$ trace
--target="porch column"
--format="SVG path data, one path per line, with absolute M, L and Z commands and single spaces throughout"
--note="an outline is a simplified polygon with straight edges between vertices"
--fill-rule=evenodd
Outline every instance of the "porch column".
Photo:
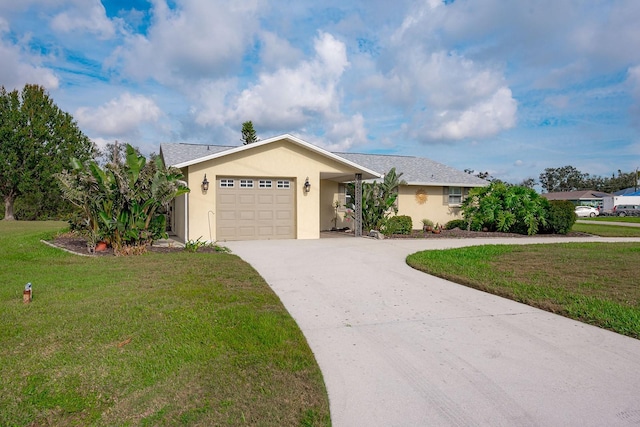
M 354 222 L 355 228 L 355 237 L 362 237 L 362 173 L 355 173 L 355 218 Z

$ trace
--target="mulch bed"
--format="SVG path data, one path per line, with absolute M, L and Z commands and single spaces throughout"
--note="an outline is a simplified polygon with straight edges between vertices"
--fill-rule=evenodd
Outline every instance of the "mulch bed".
M 104 256 L 114 256 L 113 248 L 109 247 L 104 251 L 96 251 L 93 255 L 88 252 L 86 239 L 73 233 L 66 233 L 58 236 L 51 242 L 53 245 L 67 250 L 67 251 L 83 255 Z M 147 247 L 147 252 L 162 253 L 182 252 L 185 249 L 181 247 L 161 247 L 152 245 Z M 206 247 L 202 247 L 197 250 L 203 253 L 208 252 L 215 253 L 215 249 Z
M 425 232 L 418 230 L 413 230 L 411 234 L 405 235 L 394 234 L 390 237 L 395 239 L 408 238 L 424 238 L 428 239 L 439 238 L 511 238 L 549 237 L 587 237 L 591 235 L 585 233 L 571 232 L 565 235 L 555 234 L 539 234 L 532 236 L 525 235 L 514 233 L 490 232 L 476 231 L 469 231 L 458 228 L 456 228 L 449 230 L 442 230 L 438 235 L 431 232 Z

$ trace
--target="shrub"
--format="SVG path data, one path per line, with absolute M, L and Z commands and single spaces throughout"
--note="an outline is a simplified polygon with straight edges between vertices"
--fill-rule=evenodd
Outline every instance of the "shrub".
M 532 235 L 537 233 L 546 226 L 546 218 L 548 206 L 548 201 L 533 190 L 525 187 L 507 185 L 500 182 L 492 182 L 489 186 L 475 188 L 470 190 L 468 198 L 462 202 L 462 211 L 465 219 L 469 221 L 471 230 L 478 231 L 486 228 L 490 231 L 509 232 Z
M 402 234 L 407 235 L 411 233 L 413 224 L 410 216 L 404 215 L 390 217 L 387 221 L 386 221 L 383 232 L 385 235 L 398 234 Z
M 468 229 L 467 228 L 467 221 L 466 221 L 462 219 L 457 219 L 449 221 L 445 224 L 444 229 L 449 230 L 451 230 L 457 228 L 464 230 Z
M 547 210 L 547 224 L 542 231 L 543 233 L 562 234 L 567 234 L 572 228 L 576 220 L 576 216 L 574 211 L 575 205 L 568 201 L 555 200 L 557 201 L 550 201 Z

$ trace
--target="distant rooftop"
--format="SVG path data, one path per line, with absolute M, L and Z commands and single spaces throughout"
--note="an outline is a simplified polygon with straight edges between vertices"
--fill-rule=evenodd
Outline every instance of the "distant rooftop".
M 604 192 L 592 190 L 576 190 L 578 191 L 561 192 L 543 193 L 540 195 L 550 200 L 587 200 L 600 199 L 611 196 L 611 194 Z

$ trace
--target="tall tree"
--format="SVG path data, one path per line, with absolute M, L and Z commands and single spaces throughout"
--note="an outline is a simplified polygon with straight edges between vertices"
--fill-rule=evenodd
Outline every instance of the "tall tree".
M 242 124 L 242 137 L 243 145 L 245 145 L 259 141 L 259 140 L 253 126 L 252 121 L 247 121 Z
M 570 165 L 559 168 L 546 168 L 544 172 L 540 174 L 539 178 L 541 186 L 546 192 L 563 192 L 586 189 L 583 184 L 588 177 L 588 174 L 584 174 L 574 167 Z
M 60 191 L 53 176 L 68 165 L 69 158 L 89 159 L 93 152 L 93 144 L 80 130 L 72 116 L 58 108 L 42 86 L 28 84 L 20 91 L 7 92 L 4 87 L 0 87 L 0 192 L 5 204 L 5 220 L 14 220 L 14 204 L 17 198 L 22 196 L 30 202 L 30 216 L 34 219 L 42 216 L 46 210 L 48 216 L 56 215 L 65 203 L 60 196 Z
M 535 179 L 531 177 L 529 177 L 524 179 L 519 183 L 515 185 L 523 187 L 533 189 L 537 183 Z

